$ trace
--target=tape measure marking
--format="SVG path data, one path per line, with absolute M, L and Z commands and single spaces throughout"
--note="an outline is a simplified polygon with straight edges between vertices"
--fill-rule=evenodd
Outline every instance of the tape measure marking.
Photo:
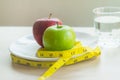
M 89 50 L 83 53 L 83 55 L 76 58 L 72 58 L 73 55 L 70 56 L 68 57 L 65 56 L 65 57 L 62 57 L 51 67 L 38 80 L 43 80 L 43 77 L 45 79 L 51 76 L 52 74 L 54 74 L 54 72 L 56 72 L 61 66 L 64 65 L 66 62 L 69 62 L 70 58 L 72 62 L 72 64 L 75 63 L 78 61 L 86 60 L 96 56 L 96 55 L 99 55 L 99 53 L 96 54 L 96 52 L 92 50 L 89 51 Z M 98 47 L 96 49 L 98 49 Z M 71 59 L 72 58 L 72 59 Z M 72 60 L 73 59 L 73 60 Z M 68 64 L 69 64 L 69 63 Z
M 60 67 L 64 65 L 68 65 L 72 64 L 85 60 L 87 60 L 100 55 L 101 51 L 100 53 L 100 48 L 98 47 L 94 48 L 96 49 L 92 49 L 89 47 L 83 47 L 80 43 L 76 43 L 76 44 L 72 49 L 63 51 L 45 51 L 45 49 L 42 49 L 44 48 L 38 50 L 37 52 L 37 56 L 39 57 L 43 56 L 41 57 L 51 57 L 49 58 L 59 57 L 59 58 L 56 62 L 54 61 L 34 61 L 26 59 L 16 56 L 15 55 L 11 53 L 11 57 L 14 64 L 15 63 L 29 66 L 38 67 L 38 68 L 43 67 L 51 67 L 37 80 L 44 80 L 49 77 L 57 71 Z

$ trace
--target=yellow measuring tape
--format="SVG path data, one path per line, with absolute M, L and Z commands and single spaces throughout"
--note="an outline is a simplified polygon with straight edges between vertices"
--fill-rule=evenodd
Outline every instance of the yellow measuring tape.
M 44 80 L 54 74 L 54 72 L 56 72 L 61 66 L 66 65 L 74 64 L 81 61 L 90 59 L 94 57 L 99 56 L 101 52 L 99 47 L 97 47 L 94 49 L 93 49 L 89 47 L 83 47 L 80 42 L 76 42 L 75 46 L 71 49 L 70 50 L 58 51 L 47 51 L 43 48 L 41 48 L 37 51 L 36 56 L 40 58 L 56 58 L 57 56 L 58 60 L 56 61 L 34 61 L 26 59 L 16 56 L 13 54 L 11 54 L 11 56 L 13 63 L 21 64 L 29 66 L 38 67 L 51 67 L 39 78 L 37 79 L 40 80 Z

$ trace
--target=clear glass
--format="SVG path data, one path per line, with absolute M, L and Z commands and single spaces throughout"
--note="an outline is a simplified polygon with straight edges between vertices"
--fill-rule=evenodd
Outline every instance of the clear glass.
M 120 7 L 101 7 L 93 9 L 94 17 L 94 26 L 98 36 L 98 45 L 102 47 L 119 47 L 120 45 Z

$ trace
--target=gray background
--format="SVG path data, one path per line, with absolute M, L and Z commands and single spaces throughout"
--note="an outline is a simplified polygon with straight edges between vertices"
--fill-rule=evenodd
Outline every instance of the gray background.
M 120 6 L 120 0 L 0 0 L 0 26 L 32 26 L 35 20 L 39 18 L 48 17 L 49 13 L 53 13 L 53 17 L 56 17 L 62 20 L 63 22 L 63 24 L 74 26 L 93 26 L 93 16 L 92 9 L 97 7 L 108 6 Z

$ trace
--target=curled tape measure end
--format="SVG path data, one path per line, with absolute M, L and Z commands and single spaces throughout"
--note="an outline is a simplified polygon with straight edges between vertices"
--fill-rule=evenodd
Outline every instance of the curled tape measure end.
M 80 42 L 76 42 L 75 46 L 71 49 L 70 50 L 60 51 L 47 51 L 43 49 L 39 49 L 37 52 L 37 57 L 42 57 L 40 56 L 44 57 L 48 57 L 52 58 L 55 57 L 59 57 L 59 59 L 55 62 L 47 61 L 49 62 L 35 61 L 29 60 L 22 58 L 19 57 L 14 55 L 15 54 L 11 54 L 12 61 L 15 63 L 26 65 L 30 66 L 39 67 L 51 67 L 39 78 L 37 79 L 40 80 L 44 80 L 54 74 L 54 72 L 55 72 L 61 67 L 64 65 L 68 65 L 77 63 L 78 62 L 90 59 L 94 57 L 96 57 L 100 55 L 101 53 L 101 51 L 99 47 L 97 47 L 94 49 L 93 49 L 89 47 L 83 47 Z M 77 55 L 79 56 L 76 56 Z

